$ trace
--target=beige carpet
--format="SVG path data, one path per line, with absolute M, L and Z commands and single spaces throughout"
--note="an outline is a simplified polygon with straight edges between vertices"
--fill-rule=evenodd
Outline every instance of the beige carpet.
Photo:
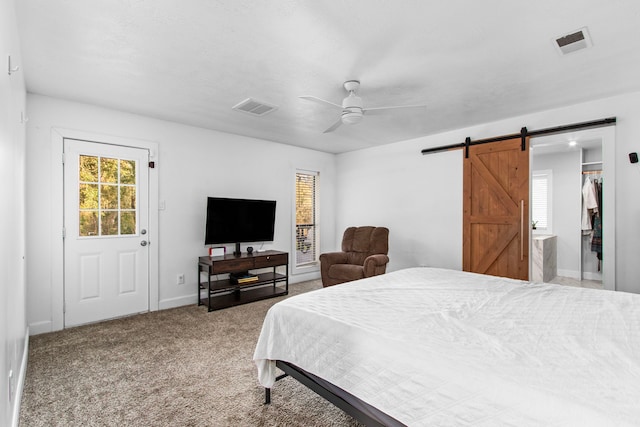
M 359 425 L 350 417 L 291 378 L 285 378 L 273 387 L 271 405 L 263 405 L 264 389 L 257 383 L 257 372 L 252 357 L 263 319 L 269 307 L 283 298 L 275 298 L 209 313 L 204 306 L 193 305 L 134 316 L 31 337 L 25 385 L 20 415 L 20 427 L 39 426 L 354 426 Z M 290 296 L 321 287 L 319 280 L 290 285 Z

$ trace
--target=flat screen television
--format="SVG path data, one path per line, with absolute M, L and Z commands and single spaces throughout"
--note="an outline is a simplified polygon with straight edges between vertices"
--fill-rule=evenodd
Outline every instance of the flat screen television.
M 274 237 L 275 214 L 276 210 L 276 201 L 212 197 L 208 197 L 207 206 L 205 244 L 227 244 L 232 243 L 236 244 L 236 253 L 240 252 L 240 243 L 273 241 Z

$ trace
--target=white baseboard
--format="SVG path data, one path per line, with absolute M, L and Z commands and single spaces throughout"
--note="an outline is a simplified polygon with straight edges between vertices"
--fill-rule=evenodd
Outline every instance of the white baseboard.
M 159 310 L 174 308 L 183 306 L 188 305 L 196 304 L 197 300 L 196 295 L 190 295 L 186 296 L 182 296 L 168 299 L 160 300 L 158 306 Z
M 312 280 L 316 280 L 321 278 L 321 275 L 319 270 L 315 270 L 317 271 L 310 271 L 303 273 L 297 273 L 289 275 L 289 284 L 302 282 Z
M 580 272 L 578 271 L 570 270 L 558 269 L 557 274 L 557 276 L 566 277 L 575 279 L 580 280 Z
M 571 270 L 564 270 L 558 269 L 557 275 L 563 277 L 567 277 L 575 279 L 580 280 L 580 272 Z M 602 272 L 583 272 L 582 278 L 586 280 L 602 280 Z
M 602 273 L 600 272 L 584 272 L 583 275 L 585 280 L 592 280 L 601 281 L 603 280 Z
M 13 402 L 13 406 L 12 427 L 18 427 L 19 423 L 20 416 L 21 400 L 24 388 L 24 382 L 25 382 L 28 359 L 29 345 L 29 335 L 30 333 L 28 325 L 27 327 L 25 337 L 25 341 L 23 353 L 21 360 L 21 364 L 16 388 L 15 392 L 15 396 Z
M 36 335 L 44 333 L 52 332 L 53 330 L 53 325 L 52 321 L 42 321 L 40 322 L 32 323 L 28 325 L 28 331 L 29 329 L 31 335 Z

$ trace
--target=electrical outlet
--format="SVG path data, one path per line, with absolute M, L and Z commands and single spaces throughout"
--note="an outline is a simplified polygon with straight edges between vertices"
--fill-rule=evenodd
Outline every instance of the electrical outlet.
M 180 285 L 184 284 L 185 282 L 185 277 L 184 273 L 181 273 L 177 275 L 177 284 Z

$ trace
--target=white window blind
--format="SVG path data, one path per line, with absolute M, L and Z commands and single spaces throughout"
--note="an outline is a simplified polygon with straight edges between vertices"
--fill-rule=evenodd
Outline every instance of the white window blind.
M 532 212 L 532 224 L 535 223 L 536 229 L 540 229 L 549 231 L 551 227 L 551 183 L 552 173 L 550 169 L 546 171 L 535 171 L 532 175 L 532 196 L 531 200 Z

